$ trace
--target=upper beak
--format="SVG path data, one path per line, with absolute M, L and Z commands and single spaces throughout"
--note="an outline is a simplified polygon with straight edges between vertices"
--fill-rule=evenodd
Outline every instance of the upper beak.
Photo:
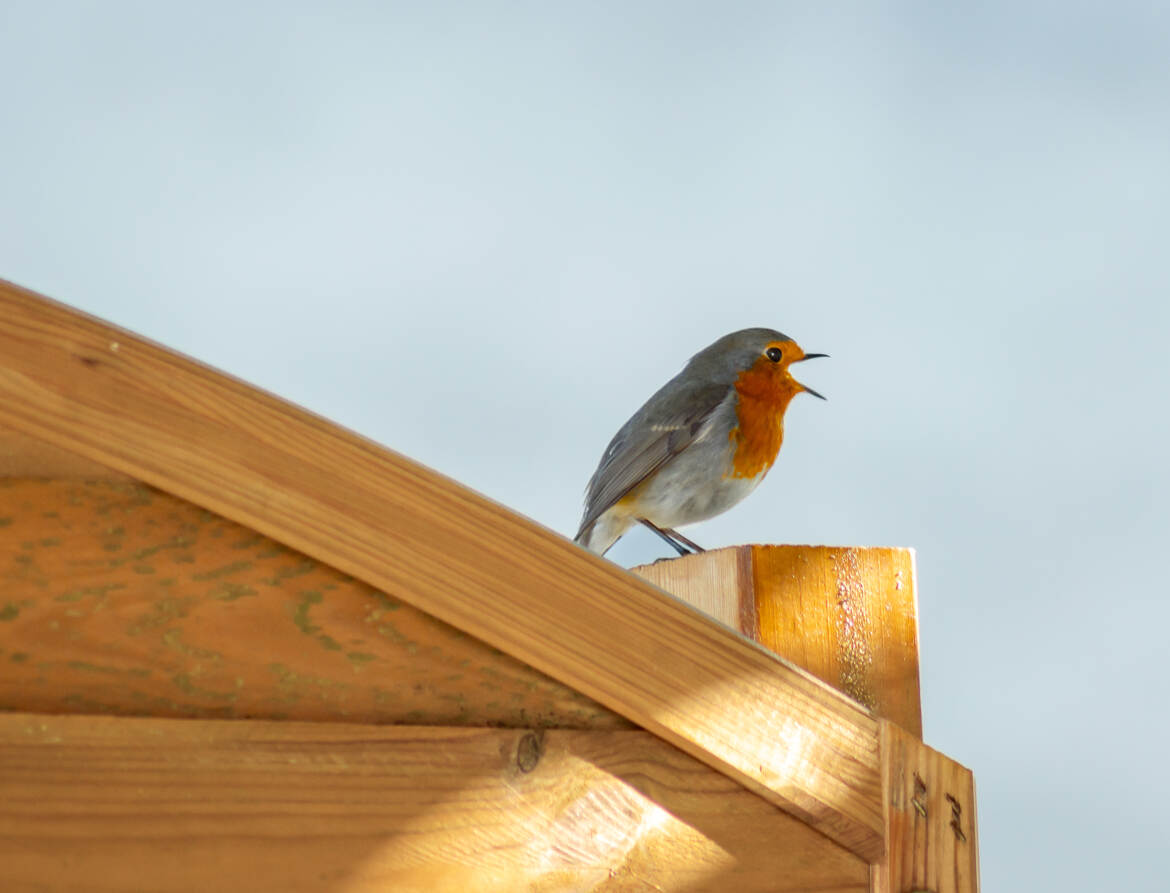
M 830 355 L 819 353 L 807 353 L 797 362 L 802 362 L 806 360 L 817 358 L 824 358 Z M 805 385 L 801 384 L 802 389 L 811 395 L 824 400 L 828 399 L 821 394 Z

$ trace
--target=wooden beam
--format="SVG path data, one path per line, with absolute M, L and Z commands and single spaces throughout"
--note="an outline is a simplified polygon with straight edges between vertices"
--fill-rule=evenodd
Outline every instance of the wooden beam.
M 633 572 L 749 637 L 916 735 L 922 735 L 914 555 L 910 549 L 753 545 L 716 550 L 635 568 Z
M 271 537 L 401 599 L 555 677 L 666 739 L 865 857 L 876 860 L 884 850 L 876 719 L 851 700 L 616 566 L 424 467 L 258 390 L 114 327 L 5 283 L 0 286 L 0 423 L 127 473 Z
M 369 726 L 287 722 L 132 719 L 6 714 L 0 718 L 0 881 L 2 889 L 311 891 L 491 891 L 609 889 L 695 891 L 862 893 L 868 889 L 868 867 L 863 860 L 669 745 L 643 731 L 596 732 Z
M 0 710 L 186 717 L 257 718 L 447 725 L 583 728 L 631 728 L 630 722 L 558 681 L 411 606 L 262 535 L 187 502 L 133 480 L 0 479 Z
M 974 781 L 971 771 L 922 743 L 919 739 L 887 721 L 882 723 L 883 784 L 886 804 L 887 855 L 874 868 L 871 882 L 873 893 L 977 893 L 979 887 L 978 852 Z

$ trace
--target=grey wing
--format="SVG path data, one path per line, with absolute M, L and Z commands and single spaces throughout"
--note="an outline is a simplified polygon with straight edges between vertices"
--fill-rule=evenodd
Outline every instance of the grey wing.
M 585 511 L 577 537 L 579 541 L 603 513 L 697 438 L 714 411 L 729 394 L 729 388 L 722 384 L 708 384 L 683 391 L 671 388 L 672 382 L 657 393 L 620 429 L 608 446 L 597 469 L 587 486 Z

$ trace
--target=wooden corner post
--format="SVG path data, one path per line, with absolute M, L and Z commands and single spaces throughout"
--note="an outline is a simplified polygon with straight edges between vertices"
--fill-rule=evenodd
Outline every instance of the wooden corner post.
M 922 733 L 914 556 L 912 550 L 899 548 L 860 548 L 815 546 L 753 545 L 722 549 L 634 568 L 634 572 L 762 645 L 854 699 L 883 719 L 888 719 L 920 738 Z

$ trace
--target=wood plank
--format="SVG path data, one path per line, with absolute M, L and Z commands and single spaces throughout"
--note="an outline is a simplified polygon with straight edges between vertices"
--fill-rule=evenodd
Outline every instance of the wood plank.
M 872 709 L 876 715 L 893 721 L 920 738 L 922 733 L 919 673 L 915 569 L 912 549 L 751 545 L 711 551 L 632 569 L 635 573 L 749 637 Z
M 477 728 L 379 727 L 334 723 L 127 719 L 0 714 L 0 889 L 84 889 L 98 891 L 410 891 L 620 890 L 861 893 L 869 888 L 866 862 L 712 770 L 645 732 L 524 731 Z
M 232 519 L 387 592 L 557 678 L 682 748 L 869 859 L 884 851 L 876 721 L 867 711 L 814 678 L 570 541 L 397 454 L 184 357 L 12 285 L 0 286 L 0 423 L 93 459 Z
M 874 893 L 913 893 L 918 890 L 933 893 L 979 893 L 978 851 L 974 782 L 971 771 L 927 746 L 904 730 L 888 722 L 882 722 L 883 784 L 885 790 L 888 851 L 885 858 L 873 867 L 872 886 Z
M 0 478 L 0 709 L 187 717 L 239 717 L 524 727 L 631 728 L 630 722 L 564 684 L 389 595 L 246 528 L 139 482 Z

